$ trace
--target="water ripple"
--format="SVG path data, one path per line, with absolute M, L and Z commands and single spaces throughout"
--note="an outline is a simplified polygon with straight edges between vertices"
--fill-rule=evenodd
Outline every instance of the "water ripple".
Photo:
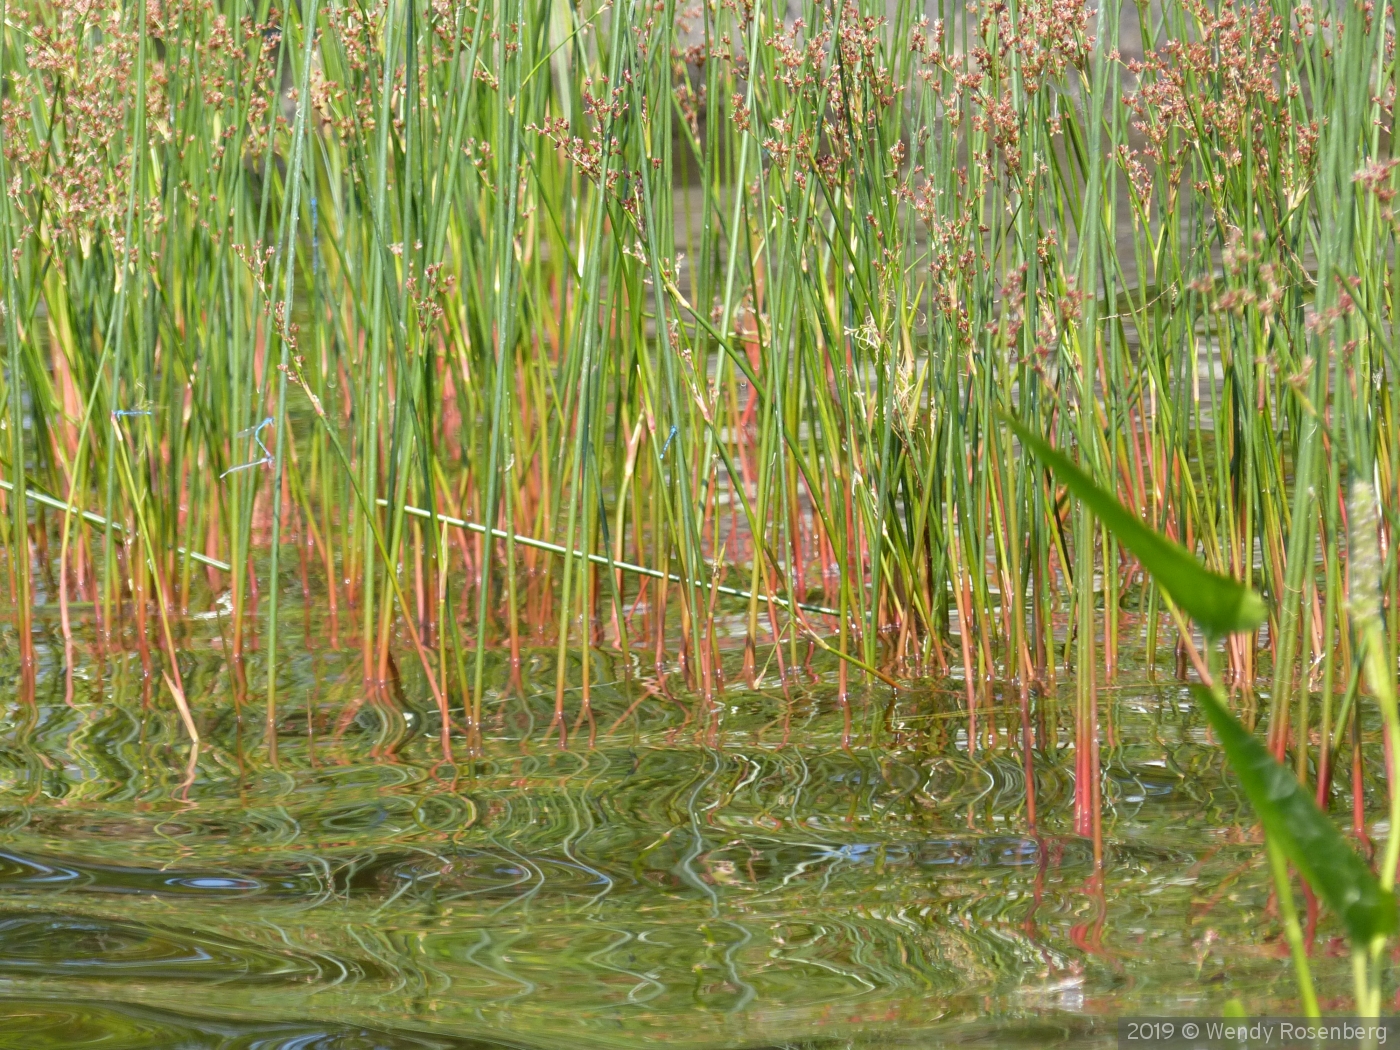
M 1291 986 L 1265 918 L 1269 884 L 1248 813 L 1179 689 L 1142 682 L 1105 693 L 1103 866 L 1070 822 L 1074 786 L 1071 702 L 1050 698 L 1031 773 L 1038 822 L 1031 827 L 1016 707 L 988 707 L 978 717 L 998 746 L 967 752 L 965 724 L 938 687 L 853 697 L 849 739 L 831 668 L 816 661 L 817 681 L 726 692 L 717 704 L 622 679 L 593 690 L 594 739 L 581 727 L 566 751 L 540 737 L 553 712 L 548 658 L 529 656 L 523 697 L 503 660 L 489 663 L 486 759 L 443 767 L 427 688 L 405 669 L 400 699 L 364 696 L 357 653 L 307 653 L 286 667 L 275 766 L 261 735 L 267 712 L 223 696 L 230 674 L 214 650 L 191 656 L 204 747 L 192 772 L 179 718 L 148 699 L 138 661 L 118 653 L 67 702 L 61 687 L 0 703 L 0 1050 L 58 1047 L 334 1048 L 607 1047 L 656 1042 L 695 1048 L 916 1040 L 922 1045 L 1097 1045 L 1105 1036 L 1094 1016 L 1169 1008 L 1184 995 L 1286 1005 Z M 1319 951 L 1316 974 L 1324 990 L 1348 988 L 1346 965 Z M 1385 784 L 1366 781 L 1367 805 L 1383 805 Z M 254 682 L 262 672 L 255 653 L 243 672 Z

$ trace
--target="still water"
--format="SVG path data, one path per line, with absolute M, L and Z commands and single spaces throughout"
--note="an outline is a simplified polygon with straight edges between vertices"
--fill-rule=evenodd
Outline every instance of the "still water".
M 240 683 L 208 622 L 188 624 L 185 680 L 205 741 L 194 765 L 168 696 L 145 674 L 138 654 L 75 644 L 69 670 L 60 640 L 48 637 L 31 703 L 6 664 L 0 753 L 0 1047 L 205 1048 L 766 1047 L 1113 1046 L 1116 1016 L 1132 1012 L 1215 1012 L 1232 997 L 1252 1011 L 1285 1010 L 1293 998 L 1291 967 L 1270 906 L 1267 870 L 1247 808 L 1179 682 L 1131 671 L 1103 691 L 1103 873 L 1071 823 L 1073 753 L 1069 701 L 1042 700 L 1036 771 L 1037 827 L 1029 827 L 1015 694 L 987 693 L 978 723 L 979 749 L 969 755 L 961 682 L 928 680 L 899 691 L 861 687 L 843 707 L 827 663 L 753 689 L 732 685 L 710 704 L 600 652 L 593 657 L 592 718 L 578 719 L 579 690 L 569 691 L 569 747 L 544 737 L 554 706 L 553 653 L 530 654 L 517 686 L 493 666 L 484 760 L 442 765 L 436 712 L 411 670 L 380 698 L 365 698 L 358 652 L 293 640 L 279 661 L 276 759 L 265 744 L 265 662 L 255 652 Z M 1323 998 L 1346 994 L 1348 965 L 1324 916 L 1313 951 Z

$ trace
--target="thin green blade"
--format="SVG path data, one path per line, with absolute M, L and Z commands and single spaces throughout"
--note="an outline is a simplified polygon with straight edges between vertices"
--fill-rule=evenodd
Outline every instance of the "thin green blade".
M 1009 414 L 1005 418 L 1024 446 L 1034 453 L 1089 508 L 1126 548 L 1138 557 L 1144 567 L 1186 613 L 1210 635 L 1217 636 L 1257 628 L 1267 618 L 1267 609 L 1261 595 L 1237 581 L 1204 568 L 1187 549 L 1149 528 L 1065 456 Z
M 1279 844 L 1288 859 L 1342 921 L 1354 943 L 1366 943 L 1378 935 L 1388 935 L 1397 928 L 1397 911 L 1394 895 L 1382 889 L 1369 867 L 1353 850 L 1288 769 L 1274 759 L 1262 742 L 1247 732 L 1211 691 L 1197 685 L 1192 692 L 1206 715 L 1269 838 Z

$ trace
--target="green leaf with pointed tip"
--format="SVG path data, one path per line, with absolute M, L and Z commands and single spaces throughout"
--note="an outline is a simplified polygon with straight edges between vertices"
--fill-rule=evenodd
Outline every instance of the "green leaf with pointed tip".
M 1136 555 L 1143 567 L 1170 596 L 1208 634 L 1217 637 L 1258 627 L 1267 617 L 1267 609 L 1261 595 L 1236 580 L 1206 569 L 1182 546 L 1146 526 L 1070 460 L 1012 416 L 1004 416 L 1025 447 L 1034 453 L 1100 520 L 1122 544 Z
M 1207 717 L 1268 836 L 1282 848 L 1286 857 L 1340 918 L 1354 942 L 1367 943 L 1377 935 L 1388 935 L 1397 929 L 1397 909 L 1394 895 L 1382 888 L 1366 863 L 1358 856 L 1290 771 L 1274 759 L 1262 742 L 1253 736 L 1228 712 L 1218 696 L 1204 687 L 1194 686 L 1192 692 Z

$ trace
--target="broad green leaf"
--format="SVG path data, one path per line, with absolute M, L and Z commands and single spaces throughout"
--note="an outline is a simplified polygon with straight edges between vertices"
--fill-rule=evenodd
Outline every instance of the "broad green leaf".
M 1267 619 L 1267 609 L 1261 595 L 1236 580 L 1205 569 L 1187 549 L 1149 528 L 1072 462 L 1018 420 L 1008 415 L 1007 422 L 1026 448 L 1035 454 L 1141 562 L 1144 568 L 1169 595 L 1207 634 L 1218 637 L 1232 632 L 1253 630 Z
M 1376 936 L 1393 933 L 1397 926 L 1397 910 L 1394 895 L 1382 889 L 1366 863 L 1353 851 L 1329 818 L 1323 813 L 1290 771 L 1274 759 L 1262 742 L 1246 731 L 1211 690 L 1198 686 L 1193 688 L 1194 696 L 1207 717 L 1268 836 L 1281 847 L 1288 859 L 1340 918 L 1354 942 L 1366 943 Z

